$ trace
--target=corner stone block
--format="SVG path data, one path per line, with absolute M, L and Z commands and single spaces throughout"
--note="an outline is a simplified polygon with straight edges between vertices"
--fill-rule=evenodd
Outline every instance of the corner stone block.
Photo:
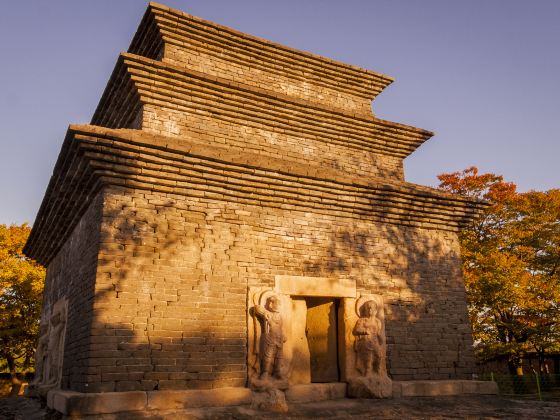
M 147 398 L 146 392 L 138 391 L 111 393 L 92 393 L 90 394 L 67 391 L 52 391 L 53 395 L 48 397 L 52 404 L 48 406 L 66 415 L 75 416 L 101 414 L 108 414 L 122 412 L 146 410 Z
M 402 397 L 425 396 L 441 396 L 458 395 L 462 394 L 462 384 L 458 381 L 413 381 L 415 382 L 403 383 L 402 392 Z
M 147 393 L 147 408 L 151 410 L 183 409 L 214 406 L 230 406 L 250 404 L 252 393 L 250 389 L 246 388 L 225 387 L 209 390 L 188 390 L 166 391 L 151 391 Z
M 470 394 L 493 395 L 499 394 L 496 382 L 482 381 L 460 380 L 437 380 L 433 381 L 393 381 L 393 397 L 417 397 L 440 396 L 463 395 Z
M 492 381 L 463 381 L 463 393 L 466 394 L 494 395 L 497 395 L 499 392 L 497 383 Z
M 341 399 L 346 397 L 347 386 L 346 383 L 326 383 L 322 384 L 310 384 L 296 385 L 289 388 L 286 392 L 286 400 L 295 403 L 301 403 L 322 401 L 336 399 Z

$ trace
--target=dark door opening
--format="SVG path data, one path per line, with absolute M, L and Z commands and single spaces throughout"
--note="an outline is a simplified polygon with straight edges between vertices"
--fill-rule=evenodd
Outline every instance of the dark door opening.
M 338 311 L 338 301 L 333 298 L 311 297 L 305 297 L 307 308 L 306 335 L 309 346 L 311 382 L 313 383 L 338 382 L 340 378 L 339 372 L 338 355 L 338 333 L 337 329 L 338 321 L 337 317 Z

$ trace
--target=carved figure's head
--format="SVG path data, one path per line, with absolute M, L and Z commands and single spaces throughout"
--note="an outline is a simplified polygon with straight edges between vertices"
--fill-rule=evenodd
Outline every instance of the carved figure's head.
M 362 305 L 361 311 L 361 315 L 362 317 L 371 318 L 377 315 L 377 305 L 375 301 L 371 300 L 370 300 L 366 302 Z
M 280 310 L 281 303 L 280 299 L 276 296 L 272 296 L 268 297 L 266 301 L 266 307 L 269 311 L 274 312 L 279 312 Z

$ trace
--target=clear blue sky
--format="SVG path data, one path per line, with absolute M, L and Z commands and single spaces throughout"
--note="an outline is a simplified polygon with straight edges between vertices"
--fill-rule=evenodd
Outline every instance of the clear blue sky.
M 435 131 L 436 135 L 405 161 L 407 181 L 436 186 L 436 175 L 476 165 L 483 171 L 497 173 L 518 184 L 520 190 L 560 188 L 560 142 L 557 126 L 560 120 L 560 0 L 344 0 L 235 0 L 166 0 L 165 4 L 212 21 L 277 42 L 393 76 L 397 80 L 374 102 L 374 111 L 379 117 Z M 0 13 L 0 189 L 0 223 L 32 222 L 42 199 L 68 124 L 89 122 L 120 51 L 125 51 L 146 8 L 146 2 L 138 0 L 18 0 L 2 2 Z

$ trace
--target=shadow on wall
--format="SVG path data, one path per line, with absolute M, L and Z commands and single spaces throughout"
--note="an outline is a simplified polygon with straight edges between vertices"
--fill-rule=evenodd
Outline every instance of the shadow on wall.
M 255 231 L 243 224 L 234 246 L 229 221 L 215 223 L 211 220 L 225 210 L 142 191 L 135 191 L 111 187 L 104 191 L 104 210 L 101 234 L 90 353 L 85 383 L 72 385 L 72 389 L 88 392 L 208 388 L 247 385 L 247 328 L 246 311 L 247 281 L 261 281 L 260 287 L 274 281 L 272 273 L 324 277 L 332 281 L 355 280 L 359 291 L 384 295 L 385 302 L 389 373 L 396 380 L 462 378 L 470 377 L 474 366 L 457 237 L 454 233 L 344 219 L 343 229 L 336 229 L 325 219 L 321 236 L 310 234 L 290 250 L 274 237 L 274 252 L 269 251 L 269 245 L 256 245 L 247 240 Z M 247 264 L 239 266 L 237 258 L 248 258 L 259 262 L 251 272 Z M 297 237 L 299 231 L 281 228 L 275 236 Z M 274 218 L 295 216 L 274 214 Z
M 245 306 L 246 284 L 234 284 L 231 280 L 218 281 L 219 274 L 212 271 L 211 261 L 215 250 L 206 242 L 214 240 L 212 227 L 207 224 L 208 213 L 190 208 L 162 194 L 133 191 L 111 187 L 104 192 L 104 207 L 94 305 L 95 317 L 93 322 L 87 381 L 82 390 L 88 392 L 208 388 L 230 386 L 246 386 L 246 332 Z M 238 290 L 242 300 L 226 299 L 227 293 L 232 289 Z
M 470 378 L 475 369 L 471 332 L 468 319 L 458 240 L 455 233 L 392 225 L 365 225 L 358 221 L 347 228 L 333 232 L 325 253 L 304 262 L 309 273 L 342 279 L 348 278 L 356 281 L 359 292 L 384 295 L 386 318 L 386 328 L 388 348 L 388 371 L 395 380 L 427 379 Z

